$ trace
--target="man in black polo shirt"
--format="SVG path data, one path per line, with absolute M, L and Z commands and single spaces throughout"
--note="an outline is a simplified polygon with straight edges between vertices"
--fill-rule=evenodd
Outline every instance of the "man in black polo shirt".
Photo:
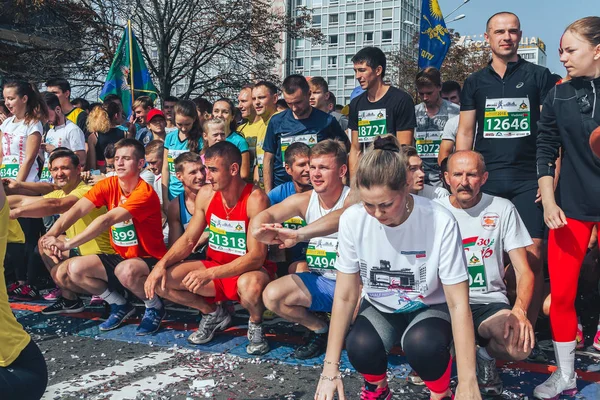
M 310 147 L 323 140 L 330 139 L 337 139 L 343 142 L 348 148 L 348 138 L 334 116 L 315 108 L 310 105 L 310 88 L 306 79 L 300 75 L 290 75 L 282 82 L 283 97 L 290 108 L 272 116 L 268 124 L 265 139 L 263 144 L 264 154 L 263 176 L 265 189 L 267 193 L 275 187 L 291 180 L 290 175 L 285 171 L 284 164 L 285 151 L 292 143 L 299 142 L 305 143 Z
M 518 46 L 522 35 L 519 18 L 511 12 L 500 12 L 488 19 L 485 37 L 492 51 L 492 59 L 488 66 L 467 77 L 461 95 L 460 121 L 456 139 L 456 150 L 469 150 L 473 148 L 483 154 L 489 174 L 489 179 L 482 189 L 485 193 L 506 198 L 513 202 L 525 224 L 534 243 L 527 247 L 529 263 L 535 275 L 535 290 L 527 316 L 534 325 L 542 302 L 541 293 L 543 285 L 541 249 L 544 232 L 543 211 L 540 204 L 536 202 L 538 187 L 536 176 L 536 147 L 537 125 L 543 100 L 554 84 L 548 69 L 529 63 L 517 55 Z
M 364 92 L 352 100 L 350 104 L 348 127 L 352 130 L 351 149 L 349 155 L 349 167 L 352 178 L 357 167 L 360 154 L 378 135 L 389 134 L 396 135 L 401 144 L 412 145 L 416 120 L 413 100 L 405 91 L 384 83 L 383 79 L 386 71 L 386 56 L 378 47 L 365 47 L 356 53 L 352 59 L 356 78 Z

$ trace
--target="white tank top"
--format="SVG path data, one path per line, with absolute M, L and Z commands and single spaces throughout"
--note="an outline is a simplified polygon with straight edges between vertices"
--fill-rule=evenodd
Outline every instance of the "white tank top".
M 314 190 L 312 191 L 308 206 L 305 215 L 305 220 L 308 225 L 331 212 L 339 209 L 343 207 L 344 202 L 350 190 L 349 186 L 344 186 L 341 195 L 335 204 L 332 208 L 327 210 L 322 207 L 321 206 L 318 195 Z M 337 238 L 337 232 L 327 236 L 333 238 Z

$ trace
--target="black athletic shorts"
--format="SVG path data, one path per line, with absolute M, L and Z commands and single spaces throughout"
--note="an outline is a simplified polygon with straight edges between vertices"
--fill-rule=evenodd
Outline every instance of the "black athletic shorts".
M 470 304 L 476 340 L 478 344 L 482 347 L 486 347 L 489 342 L 489 339 L 481 337 L 478 332 L 478 330 L 481 324 L 490 317 L 502 310 L 510 310 L 512 309 L 510 305 L 505 303 L 497 302 L 498 303 L 480 304 Z
M 533 238 L 543 239 L 546 229 L 543 216 L 543 210 L 541 202 L 535 203 L 538 188 L 538 184 L 537 180 L 518 181 L 488 180 L 481 190 L 487 194 L 504 198 L 509 200 L 514 204 L 530 235 Z
M 118 254 L 97 254 L 104 267 L 108 278 L 108 286 L 109 290 L 122 292 L 127 289 L 125 289 L 116 276 L 114 271 L 117 265 L 126 260 Z M 141 258 L 147 265 L 150 271 L 159 260 L 154 258 Z

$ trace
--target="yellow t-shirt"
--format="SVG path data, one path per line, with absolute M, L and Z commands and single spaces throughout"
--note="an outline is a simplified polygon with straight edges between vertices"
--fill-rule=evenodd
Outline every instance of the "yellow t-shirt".
M 116 254 L 111 245 L 108 231 L 106 231 L 95 238 L 79 246 L 79 254 L 83 256 L 97 254 Z M 106 207 L 102 207 L 94 209 L 89 213 L 78 220 L 66 231 L 67 238 L 72 238 L 84 231 L 94 219 L 106 213 L 107 211 Z M 56 190 L 45 195 L 44 198 L 52 198 L 59 199 L 68 196 L 74 196 L 80 199 L 92 188 L 81 181 L 78 186 L 68 194 L 61 190 Z
M 8 234 L 7 243 L 25 244 L 25 238 L 24 233 L 18 221 L 16 220 L 9 219 L 8 226 Z
M 4 229 L 9 223 L 9 210 L 8 201 L 6 201 L 0 212 L 0 345 L 0 367 L 7 367 L 13 363 L 18 357 L 22 351 L 30 343 L 30 337 L 23 328 L 17 321 L 11 309 L 9 304 L 4 275 L 4 262 L 7 244 L 8 229 Z
M 262 133 L 262 141 L 264 141 L 264 135 L 266 132 L 266 127 L 262 119 L 260 119 L 253 123 L 248 122 L 244 124 L 238 128 L 238 132 L 242 134 L 245 138 L 248 144 L 251 156 L 251 165 L 254 167 L 257 163 L 257 157 L 259 153 L 259 148 L 257 145 Z M 260 147 L 260 151 L 262 151 L 262 144 Z

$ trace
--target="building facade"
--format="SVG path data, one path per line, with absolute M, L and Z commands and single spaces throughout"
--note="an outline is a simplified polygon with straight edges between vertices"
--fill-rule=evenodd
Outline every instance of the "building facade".
M 312 10 L 312 26 L 321 30 L 325 39 L 324 43 L 313 43 L 306 39 L 287 40 L 287 56 L 283 55 L 282 59 L 289 60 L 283 74 L 298 73 L 308 77 L 321 76 L 326 79 L 339 104 L 349 104 L 351 91 L 357 86 L 351 59 L 356 52 L 365 46 L 376 46 L 387 52 L 402 46 L 409 46 L 416 31 L 420 12 L 420 0 L 287 0 L 292 14 L 300 7 L 306 7 Z

